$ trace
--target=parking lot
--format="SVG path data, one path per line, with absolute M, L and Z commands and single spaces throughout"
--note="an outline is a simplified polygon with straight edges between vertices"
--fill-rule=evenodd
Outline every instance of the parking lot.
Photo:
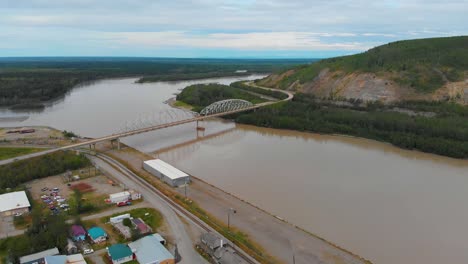
M 91 191 L 84 194 L 83 199 L 87 199 L 90 202 L 99 204 L 110 194 L 120 192 L 124 189 L 120 185 L 111 179 L 104 175 L 101 175 L 80 180 L 68 182 L 66 178 L 62 175 L 57 176 L 53 176 L 33 181 L 28 184 L 33 199 L 44 208 L 49 208 L 54 215 L 64 211 L 68 211 L 70 206 L 69 202 L 70 196 L 74 194 L 72 188 L 76 185 L 88 185 L 91 187 Z
M 61 197 L 67 199 L 73 192 L 73 191 L 64 180 L 62 176 L 53 176 L 41 179 L 28 183 L 29 188 L 30 186 L 30 191 L 34 200 L 40 200 L 42 195 L 51 193 L 53 188 L 58 188 Z M 122 191 L 123 189 L 120 185 L 109 178 L 103 175 L 98 176 L 89 178 L 77 181 L 70 182 L 70 185 L 81 183 L 86 183 L 92 186 L 93 192 L 99 195 L 106 195 Z M 45 188 L 49 189 L 45 191 L 41 190 Z

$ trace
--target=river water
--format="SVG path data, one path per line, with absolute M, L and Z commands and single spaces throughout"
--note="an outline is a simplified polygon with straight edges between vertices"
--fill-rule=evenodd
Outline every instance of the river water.
M 197 135 L 195 125 L 191 124 L 136 136 L 124 139 L 125 143 L 164 159 L 185 171 L 240 197 L 303 228 L 376 263 L 390 264 L 401 263 L 468 263 L 468 230 L 466 226 L 468 222 L 468 162 L 412 151 L 402 150 L 389 145 L 368 140 L 339 136 L 329 136 L 240 125 L 227 121 L 212 120 L 201 123 L 206 129 L 205 136 Z M 61 100 L 52 103 L 43 112 L 12 112 L 4 109 L 0 111 L 0 126 L 46 125 L 73 131 L 84 136 L 97 137 L 156 120 L 162 121 L 184 116 L 163 102 L 170 98 L 182 88 L 190 84 L 204 82 L 218 82 L 227 84 L 242 78 L 219 78 L 207 80 L 134 84 L 135 79 L 115 79 L 96 82 L 73 90 Z

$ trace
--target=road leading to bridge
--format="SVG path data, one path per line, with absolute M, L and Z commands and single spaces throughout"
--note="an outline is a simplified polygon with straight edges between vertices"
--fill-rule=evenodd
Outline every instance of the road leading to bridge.
M 285 101 L 293 100 L 294 94 L 289 91 L 263 87 L 257 85 L 252 82 L 245 82 L 247 84 L 254 87 L 261 88 L 266 90 L 277 91 L 287 94 L 288 96 L 287 98 L 279 101 L 273 101 L 261 103 L 248 107 L 240 109 L 207 115 L 186 119 L 169 123 L 157 125 L 125 132 L 110 135 L 73 144 L 30 154 L 9 159 L 0 161 L 0 165 L 2 165 L 13 162 L 13 161 L 27 159 L 52 153 L 57 151 L 64 150 L 74 149 L 90 145 L 94 145 L 101 142 L 105 141 L 118 140 L 121 138 L 135 135 L 166 128 L 180 125 L 193 122 L 200 121 L 211 118 L 224 116 L 242 112 L 252 110 Z

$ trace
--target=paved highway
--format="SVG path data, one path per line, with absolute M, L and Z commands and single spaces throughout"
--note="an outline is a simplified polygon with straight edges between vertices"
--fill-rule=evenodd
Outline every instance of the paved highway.
M 181 264 L 188 264 L 192 263 L 197 264 L 203 264 L 207 263 L 195 250 L 191 239 L 185 228 L 185 226 L 172 208 L 162 199 L 146 186 L 138 182 L 131 179 L 129 173 L 120 169 L 118 170 L 114 167 L 116 164 L 111 165 L 101 157 L 89 156 L 89 158 L 103 170 L 107 172 L 128 187 L 128 188 L 138 190 L 143 196 L 146 202 L 150 203 L 151 205 L 159 210 L 170 227 L 174 236 L 174 243 L 176 243 L 180 254 L 182 258 Z
M 173 219 L 170 213 L 172 208 L 173 217 L 176 213 L 203 232 L 212 232 L 216 234 L 225 241 L 230 241 L 220 234 L 209 225 L 202 221 L 182 207 L 168 198 L 162 193 L 154 187 L 129 170 L 129 169 L 112 158 L 103 154 L 97 154 L 97 157 L 91 157 L 100 162 L 99 165 L 107 163 L 107 166 L 116 171 L 114 167 L 118 168 L 119 174 L 121 177 L 123 175 L 127 178 L 116 178 L 126 184 L 129 183 L 128 187 L 133 188 L 141 192 L 145 198 L 145 200 L 153 204 L 153 200 L 148 200 L 148 195 L 153 198 L 155 202 L 158 201 L 158 209 L 164 208 L 164 212 L 160 211 L 164 215 L 165 211 L 171 219 L 166 219 L 174 230 L 173 224 L 179 225 L 180 219 Z M 236 252 L 238 256 L 241 256 L 245 263 L 257 264 L 258 262 L 241 249 L 229 242 L 229 246 Z M 180 241 L 188 244 L 190 240 L 183 229 L 183 226 L 178 226 L 176 231 L 180 233 L 180 237 L 176 235 L 176 239 L 180 239 Z M 179 246 L 180 252 L 184 249 Z M 146 193 L 142 193 L 143 189 Z M 194 251 L 192 246 L 191 250 Z

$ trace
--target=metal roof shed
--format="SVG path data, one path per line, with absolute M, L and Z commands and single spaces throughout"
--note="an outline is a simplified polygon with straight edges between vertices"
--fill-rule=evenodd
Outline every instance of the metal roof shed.
M 143 162 L 143 168 L 147 171 L 156 176 L 170 185 L 176 187 L 186 184 L 190 180 L 190 176 L 186 173 L 159 159 L 155 159 L 153 160 L 148 160 Z

